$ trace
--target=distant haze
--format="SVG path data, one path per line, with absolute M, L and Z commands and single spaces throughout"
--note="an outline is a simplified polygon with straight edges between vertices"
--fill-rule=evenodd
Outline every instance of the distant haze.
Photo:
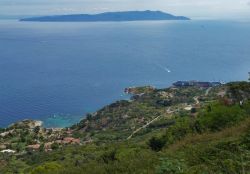
M 13 17 L 34 16 L 46 15 L 59 14 L 67 14 L 90 13 L 97 13 L 111 11 L 143 10 L 160 10 L 177 15 L 181 15 L 186 16 L 193 18 L 210 19 L 234 19 L 239 18 L 246 19 L 244 18 L 250 19 L 250 0 L 0 0 L 0 17 Z

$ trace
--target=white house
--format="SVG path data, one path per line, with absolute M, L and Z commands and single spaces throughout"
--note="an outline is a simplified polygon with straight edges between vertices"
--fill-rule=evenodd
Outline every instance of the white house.
M 15 153 L 15 151 L 10 149 L 5 149 L 7 150 L 2 150 L 1 153 Z

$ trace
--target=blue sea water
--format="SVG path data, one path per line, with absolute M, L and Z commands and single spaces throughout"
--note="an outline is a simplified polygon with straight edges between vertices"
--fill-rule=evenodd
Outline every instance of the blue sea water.
M 4 127 L 11 123 L 25 119 L 36 119 L 43 120 L 48 127 L 61 127 L 68 126 L 80 120 L 86 112 L 92 112 L 116 100 L 124 98 L 123 89 L 130 86 L 153 85 L 159 87 L 168 87 L 173 81 L 182 80 L 228 81 L 235 80 L 247 80 L 250 69 L 250 22 L 236 21 L 161 21 L 92 23 L 40 23 L 32 22 L 0 21 L 0 126 Z

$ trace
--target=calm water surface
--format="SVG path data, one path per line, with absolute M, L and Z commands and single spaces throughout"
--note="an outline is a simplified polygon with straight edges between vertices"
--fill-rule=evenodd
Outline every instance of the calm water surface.
M 204 21 L 152 22 L 98 23 L 44 23 L 8 21 L 0 21 L 0 126 L 6 126 L 10 123 L 24 119 L 37 119 L 45 121 L 45 126 L 62 127 L 76 122 L 83 117 L 86 112 L 92 112 L 116 100 L 124 98 L 123 89 L 129 86 L 152 85 L 159 87 L 166 87 L 176 80 L 220 80 L 224 81 L 237 80 L 247 80 L 247 71 L 250 71 L 250 22 Z

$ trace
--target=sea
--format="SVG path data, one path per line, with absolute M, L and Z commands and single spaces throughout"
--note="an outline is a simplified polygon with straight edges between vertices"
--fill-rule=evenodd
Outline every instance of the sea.
M 160 88 L 169 87 L 174 81 L 184 80 L 219 81 L 223 82 L 247 80 L 250 69 L 250 21 L 222 21 L 202 20 L 180 21 L 153 21 L 131 22 L 54 22 L 20 22 L 16 20 L 0 20 L 0 127 L 5 127 L 12 123 L 25 119 L 43 120 L 45 127 L 66 127 L 76 123 L 84 117 L 86 113 L 91 113 L 115 101 L 129 98 L 124 92 L 125 87 L 150 85 Z

